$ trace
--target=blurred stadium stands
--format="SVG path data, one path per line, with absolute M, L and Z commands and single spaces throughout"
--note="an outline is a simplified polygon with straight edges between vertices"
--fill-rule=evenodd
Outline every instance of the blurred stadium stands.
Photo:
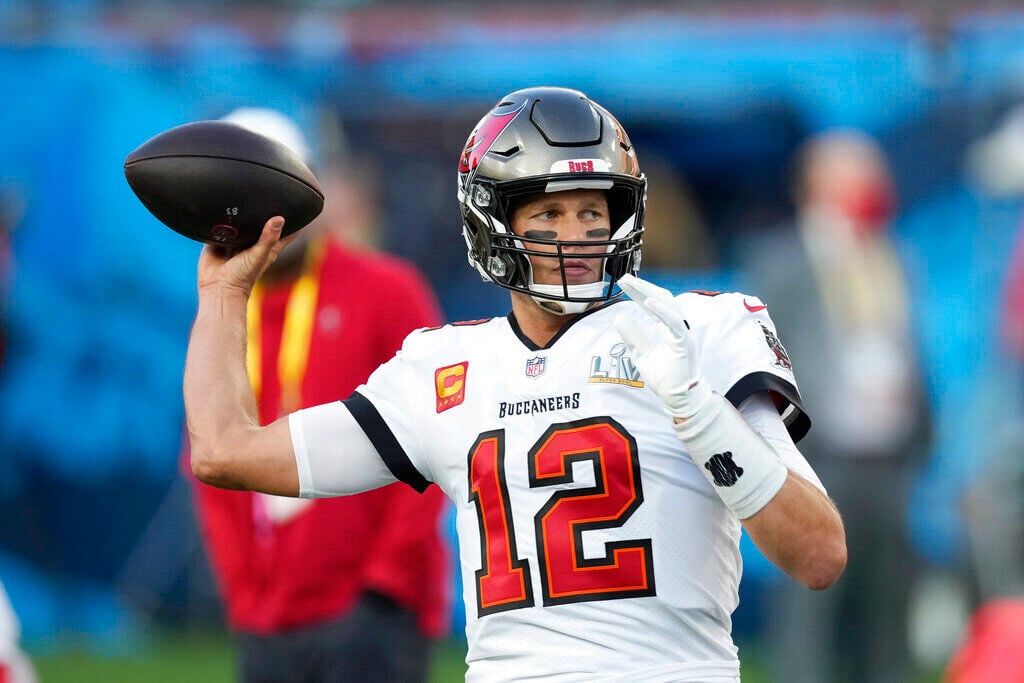
M 1021 423 L 1021 374 L 997 345 L 998 301 L 1021 214 L 1021 196 L 988 197 L 966 172 L 965 154 L 1024 94 L 1024 12 L 1011 3 L 891 2 L 776 3 L 764 2 L 630 3 L 509 4 L 381 2 L 0 2 L 0 80 L 6 96 L 0 119 L 0 196 L 20 207 L 11 240 L 14 264 L 5 309 L 10 344 L 0 375 L 0 570 L 31 647 L 60 649 L 68 636 L 98 649 L 129 647 L 136 624 L 154 621 L 189 625 L 219 618 L 176 469 L 182 415 L 180 377 L 195 298 L 194 269 L 199 247 L 159 225 L 133 196 L 122 175 L 123 158 L 145 139 L 173 125 L 222 115 L 236 106 L 258 104 L 280 108 L 319 131 L 328 154 L 349 155 L 380 180 L 381 246 L 416 261 L 437 288 L 451 320 L 506 313 L 506 295 L 480 283 L 466 265 L 455 195 L 455 159 L 475 119 L 500 95 L 517 87 L 544 83 L 580 88 L 621 116 L 643 160 L 654 156 L 684 180 L 718 256 L 717 263 L 659 274 L 694 287 L 743 286 L 730 258 L 731 239 L 789 213 L 789 155 L 807 134 L 832 126 L 857 126 L 880 138 L 893 163 L 901 209 L 895 238 L 913 279 L 915 321 L 937 419 L 937 443 L 907 510 L 918 553 L 937 570 L 970 580 L 970 559 L 959 512 L 960 493 L 1003 444 L 1006 426 Z M 738 632 L 756 636 L 759 582 L 774 571 L 746 547 L 750 580 L 737 621 Z M 674 190 L 653 180 L 652 194 Z

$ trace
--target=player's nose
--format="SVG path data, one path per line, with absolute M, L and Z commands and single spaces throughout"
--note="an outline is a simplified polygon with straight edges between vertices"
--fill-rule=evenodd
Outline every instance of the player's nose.
M 564 222 L 563 228 L 560 232 L 560 238 L 562 241 L 580 243 L 592 241 L 588 234 L 590 226 L 578 217 L 572 216 L 567 216 Z M 563 248 L 568 251 L 580 251 L 587 247 L 583 244 L 566 244 Z

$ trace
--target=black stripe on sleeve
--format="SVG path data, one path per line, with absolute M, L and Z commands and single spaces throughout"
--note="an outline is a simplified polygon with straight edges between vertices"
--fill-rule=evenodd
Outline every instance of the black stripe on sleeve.
M 351 396 L 343 402 L 369 439 L 386 465 L 395 477 L 421 493 L 429 487 L 430 483 L 415 467 L 387 424 L 372 403 L 364 396 L 354 391 Z
M 737 408 L 745 399 L 754 394 L 763 391 L 771 391 L 780 395 L 788 401 L 792 408 L 788 415 L 784 411 L 786 427 L 795 443 L 800 441 L 807 433 L 811 426 L 811 420 L 802 407 L 799 392 L 793 384 L 772 373 L 760 371 L 752 373 L 743 377 L 732 386 L 724 397 Z

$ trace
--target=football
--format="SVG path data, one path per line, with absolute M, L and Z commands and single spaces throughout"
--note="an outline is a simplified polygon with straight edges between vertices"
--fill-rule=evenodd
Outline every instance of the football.
M 319 183 L 309 168 L 291 149 L 274 139 L 239 124 L 221 120 L 207 120 L 180 125 L 152 137 L 128 155 L 124 164 L 124 173 L 130 187 L 146 208 L 161 222 L 184 236 L 201 242 L 243 248 L 256 243 L 267 219 L 277 215 L 285 217 L 284 236 L 293 233 L 309 224 L 323 210 L 324 198 Z

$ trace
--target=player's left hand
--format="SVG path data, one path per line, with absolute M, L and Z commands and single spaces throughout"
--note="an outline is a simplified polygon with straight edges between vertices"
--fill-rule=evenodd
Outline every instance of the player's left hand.
M 634 319 L 621 313 L 614 322 L 646 384 L 652 388 L 672 415 L 684 419 L 693 416 L 711 398 L 711 391 L 706 381 L 697 372 L 696 346 L 676 299 L 668 290 L 626 273 L 617 281 L 620 288 L 633 299 L 647 315 L 657 322 L 658 334 L 655 340 L 650 340 Z

